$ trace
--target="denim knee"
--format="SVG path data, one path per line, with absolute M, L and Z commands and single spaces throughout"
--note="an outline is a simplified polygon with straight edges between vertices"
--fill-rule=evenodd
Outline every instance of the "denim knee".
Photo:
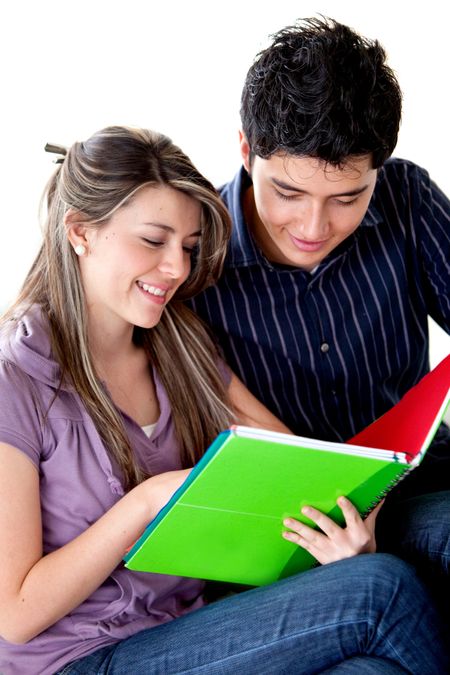
M 379 587 L 393 590 L 401 586 L 408 587 L 411 585 L 421 587 L 421 582 L 419 581 L 413 566 L 393 554 L 387 553 L 377 553 L 373 554 L 362 554 L 348 560 L 354 561 L 353 569 L 349 572 L 354 581 L 355 573 L 358 579 L 365 581 L 369 586 L 373 586 L 375 591 Z
M 388 551 L 407 559 L 426 574 L 428 567 L 430 573 L 449 574 L 450 548 L 450 490 L 435 493 L 425 494 L 403 500 L 399 500 L 388 503 L 382 509 L 377 527 L 377 541 L 381 550 Z
M 394 599 L 398 604 L 397 609 L 401 612 L 411 612 L 418 615 L 420 606 L 423 611 L 431 605 L 430 599 L 422 582 L 419 578 L 413 566 L 392 554 L 384 553 L 375 553 L 356 556 L 334 564 L 339 565 L 340 587 L 341 594 L 353 599 L 360 598 L 360 602 L 365 604 L 370 614 L 374 616 L 380 616 L 386 613 L 386 608 L 391 605 Z M 325 571 L 330 566 L 326 565 L 321 568 Z M 435 610 L 431 608 L 431 613 Z

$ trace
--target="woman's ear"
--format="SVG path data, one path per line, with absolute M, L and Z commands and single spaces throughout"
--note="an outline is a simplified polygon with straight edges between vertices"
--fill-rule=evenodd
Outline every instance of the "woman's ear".
M 64 223 L 68 239 L 77 255 L 81 256 L 87 254 L 89 247 L 88 237 L 86 236 L 89 228 L 87 226 L 86 221 L 81 213 L 72 209 L 69 209 L 64 216 Z

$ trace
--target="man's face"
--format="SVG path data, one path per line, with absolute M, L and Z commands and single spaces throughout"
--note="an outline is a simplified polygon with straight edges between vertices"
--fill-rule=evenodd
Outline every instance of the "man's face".
M 253 186 L 244 198 L 244 209 L 254 237 L 266 257 L 273 262 L 295 266 L 311 272 L 321 261 L 359 226 L 366 212 L 375 186 L 377 171 L 371 168 L 371 155 L 352 158 L 341 168 L 333 167 L 316 158 L 287 155 L 273 155 L 268 160 L 255 156 L 249 163 L 249 150 L 246 138 L 241 136 L 241 151 L 245 167 L 252 177 Z

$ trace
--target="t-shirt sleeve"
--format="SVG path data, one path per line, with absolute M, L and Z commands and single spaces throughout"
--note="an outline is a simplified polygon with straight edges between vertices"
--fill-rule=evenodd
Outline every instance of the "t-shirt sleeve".
M 24 452 L 37 468 L 39 464 L 43 442 L 42 436 L 43 432 L 41 405 L 31 379 L 15 365 L 0 358 L 0 442 L 8 444 Z

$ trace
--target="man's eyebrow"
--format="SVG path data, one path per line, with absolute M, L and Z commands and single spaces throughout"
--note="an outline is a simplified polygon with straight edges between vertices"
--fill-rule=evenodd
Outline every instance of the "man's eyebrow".
M 143 225 L 148 226 L 156 227 L 161 229 L 166 232 L 175 233 L 176 229 L 171 226 L 163 223 L 155 222 L 144 222 Z M 201 236 L 201 230 L 196 230 L 198 231 L 193 232 L 190 234 L 186 235 L 186 238 L 195 237 L 197 237 Z
M 307 190 L 304 190 L 300 188 L 297 188 L 289 184 L 285 183 L 274 177 L 269 180 L 278 187 L 282 189 L 300 194 L 309 194 Z M 364 192 L 369 186 L 369 184 L 362 185 L 362 187 L 347 191 L 339 193 L 333 193 L 330 197 L 356 196 Z

